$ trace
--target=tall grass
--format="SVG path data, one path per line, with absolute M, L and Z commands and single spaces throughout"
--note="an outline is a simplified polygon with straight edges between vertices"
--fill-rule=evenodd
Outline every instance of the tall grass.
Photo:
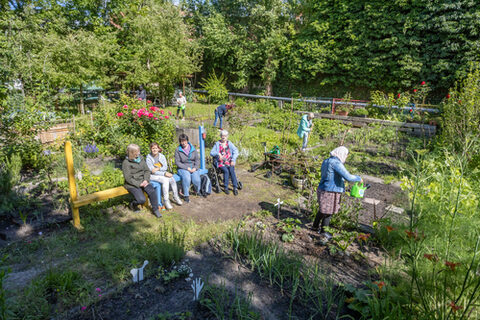
M 345 293 L 342 287 L 336 286 L 332 279 L 328 277 L 318 265 L 309 265 L 300 255 L 283 250 L 277 243 L 265 241 L 259 233 L 242 231 L 238 228 L 227 231 L 226 236 L 226 243 L 233 252 L 235 258 L 241 261 L 255 271 L 272 285 L 276 285 L 283 293 L 288 293 L 290 298 L 289 309 L 289 317 L 293 316 L 294 309 L 299 303 L 303 313 L 308 315 L 309 319 L 335 319 L 348 318 L 348 315 L 342 315 L 344 307 Z

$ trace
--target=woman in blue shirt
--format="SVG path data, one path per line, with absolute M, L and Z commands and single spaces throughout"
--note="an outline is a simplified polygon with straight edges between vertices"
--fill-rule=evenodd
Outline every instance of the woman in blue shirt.
M 345 191 L 344 180 L 351 182 L 364 182 L 360 176 L 352 175 L 345 168 L 344 164 L 348 155 L 348 148 L 341 146 L 330 152 L 331 157 L 323 161 L 321 168 L 321 179 L 317 191 L 317 196 L 319 204 L 319 209 L 313 224 L 313 229 L 318 229 L 321 221 L 321 225 L 320 234 L 329 241 L 333 235 L 325 231 L 325 227 L 329 226 L 330 220 L 333 214 L 338 213 L 340 205 L 341 194 Z

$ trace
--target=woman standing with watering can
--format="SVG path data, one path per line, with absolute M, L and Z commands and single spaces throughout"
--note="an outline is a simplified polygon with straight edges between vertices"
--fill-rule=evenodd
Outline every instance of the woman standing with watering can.
M 360 176 L 352 175 L 345 168 L 344 164 L 348 155 L 348 149 L 341 145 L 330 152 L 331 157 L 323 161 L 321 168 L 321 179 L 317 191 L 317 195 L 319 206 L 319 208 L 313 224 L 313 229 L 318 229 L 321 221 L 320 233 L 327 241 L 333 238 L 331 234 L 325 231 L 325 227 L 329 226 L 330 220 L 333 214 L 338 213 L 340 206 L 340 201 L 342 193 L 345 191 L 344 180 L 352 182 L 364 182 Z
M 309 135 L 313 127 L 313 123 L 312 120 L 314 119 L 314 115 L 311 111 L 310 113 L 303 115 L 300 122 L 299 126 L 297 130 L 297 134 L 302 140 L 302 149 L 301 147 L 302 152 L 305 152 L 307 147 Z

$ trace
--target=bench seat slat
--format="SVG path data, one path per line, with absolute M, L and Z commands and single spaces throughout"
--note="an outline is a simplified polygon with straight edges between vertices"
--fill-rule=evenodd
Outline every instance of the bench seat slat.
M 73 206 L 76 208 L 95 202 L 112 198 L 123 195 L 128 194 L 128 191 L 122 186 L 98 192 L 78 197 L 78 199 L 73 201 Z

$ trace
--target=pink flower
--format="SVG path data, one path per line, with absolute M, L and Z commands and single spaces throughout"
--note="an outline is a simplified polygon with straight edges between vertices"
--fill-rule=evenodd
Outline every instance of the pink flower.
M 138 98 L 139 101 L 142 101 L 142 98 Z
M 101 292 L 101 289 L 97 287 L 95 290 L 98 292 Z
M 400 92 L 397 96 L 397 98 L 400 98 L 401 96 Z
M 124 109 L 128 109 L 128 105 L 124 105 L 123 107 Z
M 102 294 L 99 294 L 98 297 L 102 297 Z
M 153 117 L 153 114 L 152 113 L 148 113 L 148 117 L 151 118 Z
M 162 110 L 159 112 L 163 115 L 164 114 L 164 110 Z
M 81 309 L 83 311 L 85 311 L 87 307 L 86 306 L 82 306 Z
M 141 118 L 141 116 L 144 114 L 142 113 L 138 113 L 138 117 Z
M 167 121 L 169 118 L 169 116 L 167 115 L 164 117 Z
M 149 100 L 147 100 L 147 103 L 149 104 L 153 103 Z
M 158 120 L 158 118 L 156 117 L 154 117 L 154 120 Z
M 172 112 L 170 111 L 168 111 L 169 115 L 172 116 Z
M 413 92 L 416 93 L 417 91 L 417 89 L 414 89 Z
M 149 108 L 151 111 L 156 111 L 156 107 L 153 106 Z
M 425 85 L 426 83 L 427 82 L 423 81 L 422 80 L 421 85 Z
M 122 112 L 118 112 L 117 115 L 118 117 L 122 117 L 124 114 Z
M 134 114 L 138 112 L 136 111 L 138 110 L 134 109 L 132 110 L 132 114 Z

